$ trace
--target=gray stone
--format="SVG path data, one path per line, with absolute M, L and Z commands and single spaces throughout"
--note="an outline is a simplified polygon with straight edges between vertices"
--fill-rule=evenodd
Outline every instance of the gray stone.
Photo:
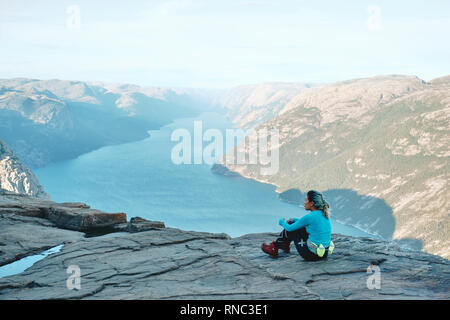
M 127 222 L 126 213 L 107 213 L 96 209 L 92 209 L 87 205 L 83 203 L 68 202 L 62 203 L 58 203 L 48 200 L 41 200 L 22 194 L 16 194 L 4 191 L 0 195 L 0 213 L 5 214 L 20 215 L 24 216 L 44 218 L 54 223 L 54 225 L 60 228 L 86 232 L 93 232 L 99 229 L 109 228 L 113 226 Z
M 18 194 L 26 194 L 35 197 L 45 199 L 50 199 L 49 195 L 45 192 L 43 187 L 39 183 L 37 178 L 34 174 L 18 157 L 6 144 L 1 138 L 0 141 L 0 190 L 3 190 Z
M 293 250 L 290 254 L 281 253 L 278 259 L 272 259 L 260 250 L 260 243 L 272 241 L 276 234 L 251 234 L 232 239 L 226 235 L 181 230 L 170 228 L 162 228 L 136 233 L 115 233 L 93 238 L 81 238 L 64 246 L 60 252 L 51 255 L 37 263 L 21 274 L 0 279 L 0 299 L 417 299 L 450 299 L 449 271 L 450 267 L 448 260 L 419 252 L 413 256 L 398 256 L 388 253 L 376 253 L 378 244 L 385 244 L 381 239 L 369 244 L 356 238 L 339 235 L 332 235 L 336 245 L 336 251 L 326 261 L 306 262 Z M 367 288 L 368 267 L 377 260 L 381 269 L 381 290 Z M 69 275 L 65 272 L 70 265 L 78 265 L 81 271 L 81 290 L 70 290 L 65 286 Z
M 58 228 L 51 222 L 45 219 L 25 216 L 0 213 L 0 266 L 13 262 L 26 256 L 36 254 L 62 243 L 67 243 L 78 240 L 84 237 L 84 233 L 70 231 Z
M 17 198 L 0 197 L 0 256 L 4 264 L 60 244 L 65 244 L 61 251 L 48 256 L 20 274 L 0 278 L 0 299 L 227 299 L 450 299 L 450 262 L 443 258 L 419 251 L 403 251 L 395 243 L 377 239 L 361 238 L 332 234 L 336 247 L 334 252 L 326 261 L 306 262 L 300 257 L 293 246 L 290 255 L 281 252 L 278 259 L 272 259 L 260 249 L 261 242 L 271 242 L 278 234 L 274 233 L 250 234 L 234 238 L 227 235 L 165 228 L 163 223 L 150 221 L 137 217 L 128 222 L 114 225 L 110 230 L 115 232 L 100 236 L 86 237 L 81 232 L 60 229 L 50 220 L 24 214 L 25 208 L 54 206 L 53 202 L 13 196 Z M 80 268 L 81 275 L 80 290 L 69 290 L 67 286 L 68 277 L 67 268 L 74 265 Z M 376 264 L 380 269 L 380 288 L 370 289 L 367 283 L 369 278 L 368 267 Z M 21 214 L 14 213 L 14 209 L 22 209 Z

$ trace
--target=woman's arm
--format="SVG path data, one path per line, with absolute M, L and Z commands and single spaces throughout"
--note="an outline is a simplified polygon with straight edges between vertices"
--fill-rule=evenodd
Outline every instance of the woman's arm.
M 288 232 L 297 230 L 303 227 L 304 227 L 310 223 L 309 221 L 310 219 L 309 214 L 307 214 L 299 219 L 295 219 L 295 222 L 291 224 L 288 224 L 284 219 L 280 219 L 279 222 L 280 225 Z

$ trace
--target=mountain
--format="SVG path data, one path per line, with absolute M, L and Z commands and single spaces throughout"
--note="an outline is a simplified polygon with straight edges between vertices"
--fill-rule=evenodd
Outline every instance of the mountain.
M 276 116 L 281 109 L 295 96 L 305 89 L 313 87 L 318 85 L 310 83 L 292 83 L 275 82 L 268 83 L 238 86 L 221 92 L 216 93 L 216 97 L 213 101 L 213 105 L 224 109 L 228 117 L 238 128 L 249 129 L 266 121 Z
M 45 192 L 43 187 L 39 183 L 36 177 L 29 168 L 22 163 L 12 150 L 8 148 L 5 142 L 0 139 L 0 189 L 6 190 L 18 194 L 24 194 L 38 198 L 49 199 L 49 196 Z
M 450 257 L 449 181 L 450 177 L 450 76 L 426 82 L 414 76 L 387 75 L 369 78 L 355 79 L 304 90 L 289 101 L 280 111 L 278 115 L 257 127 L 255 132 L 262 129 L 279 129 L 279 170 L 275 175 L 262 176 L 260 169 L 265 166 L 258 164 L 226 164 L 227 168 L 244 176 L 276 185 L 282 197 L 288 192 L 293 202 L 303 204 L 304 193 L 311 189 L 323 190 L 331 205 L 333 215 L 340 221 L 357 226 L 388 239 L 402 239 L 413 247 L 446 257 Z M 239 148 L 249 154 L 249 147 L 243 144 Z
M 25 164 L 32 168 L 40 167 L 50 163 L 73 158 L 103 146 L 139 140 L 148 137 L 147 130 L 157 129 L 177 118 L 191 116 L 209 108 L 209 96 L 206 91 L 196 90 L 143 87 L 126 84 L 107 84 L 60 80 L 43 80 L 20 78 L 0 80 L 0 135 L 19 156 Z
M 30 197 L 0 193 L 0 227 L 4 236 L 0 240 L 0 265 L 5 265 L 56 246 L 63 245 L 59 252 L 51 254 L 21 273 L 0 278 L 0 300 L 31 299 L 183 299 L 198 300 L 207 299 L 244 300 L 267 299 L 351 300 L 372 299 L 437 299 L 448 300 L 450 296 L 450 285 L 448 279 L 450 264 L 448 260 L 424 252 L 403 250 L 393 242 L 370 238 L 361 238 L 332 234 L 336 248 L 326 261 L 306 262 L 298 255 L 293 244 L 290 254 L 280 253 L 279 259 L 272 259 L 260 249 L 260 243 L 272 241 L 277 234 L 271 233 L 249 234 L 232 239 L 226 234 L 189 231 L 166 227 L 162 222 L 150 221 L 136 217 L 127 221 L 124 213 L 109 214 L 93 209 L 83 203 L 60 203 L 38 200 Z M 73 278 L 73 266 L 79 267 L 80 285 L 79 290 L 69 290 L 68 285 Z M 108 234 L 95 235 L 90 232 L 98 226 L 111 226 Z M 176 319 L 180 310 L 173 310 L 171 315 Z

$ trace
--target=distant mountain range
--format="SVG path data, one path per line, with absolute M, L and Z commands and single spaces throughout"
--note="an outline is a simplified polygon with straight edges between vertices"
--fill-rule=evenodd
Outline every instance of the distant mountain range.
M 419 245 L 426 251 L 450 258 L 450 191 L 449 187 L 450 171 L 450 76 L 426 82 L 414 76 L 389 75 L 360 79 L 355 79 L 302 90 L 285 104 L 276 116 L 258 126 L 255 130 L 277 128 L 280 133 L 280 171 L 273 176 L 261 176 L 260 165 L 227 165 L 227 168 L 244 176 L 276 185 L 282 196 L 296 203 L 303 203 L 304 193 L 310 189 L 318 189 L 328 196 L 334 216 L 343 222 L 359 226 L 367 231 L 379 234 L 386 238 L 416 240 L 415 246 Z M 242 122 L 238 117 L 236 123 Z
M 142 139 L 148 136 L 147 131 L 151 129 L 157 129 L 176 118 L 194 115 L 209 108 L 211 104 L 207 92 L 201 90 L 152 88 L 126 84 L 108 84 L 58 80 L 41 80 L 21 78 L 0 80 L 0 136 L 17 154 L 25 164 L 33 168 L 61 160 L 74 158 L 82 154 L 106 145 L 121 143 Z
M 274 82 L 239 86 L 216 93 L 216 97 L 213 101 L 213 106 L 224 109 L 228 117 L 237 127 L 247 129 L 254 127 L 276 116 L 285 105 L 303 90 L 309 88 L 319 86 L 311 83 L 293 83 Z

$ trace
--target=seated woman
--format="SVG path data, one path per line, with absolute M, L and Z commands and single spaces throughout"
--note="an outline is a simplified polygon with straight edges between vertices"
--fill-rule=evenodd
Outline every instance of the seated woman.
M 269 245 L 263 243 L 261 249 L 275 259 L 278 257 L 278 249 L 282 249 L 286 253 L 290 253 L 290 244 L 293 240 L 299 254 L 307 261 L 316 261 L 326 259 L 328 254 L 332 252 L 334 245 L 331 240 L 331 224 L 329 218 L 329 205 L 324 199 L 322 193 L 312 190 L 307 193 L 305 200 L 304 207 L 309 213 L 299 219 L 293 218 L 286 221 L 280 218 L 279 223 L 284 228 L 279 237 Z

